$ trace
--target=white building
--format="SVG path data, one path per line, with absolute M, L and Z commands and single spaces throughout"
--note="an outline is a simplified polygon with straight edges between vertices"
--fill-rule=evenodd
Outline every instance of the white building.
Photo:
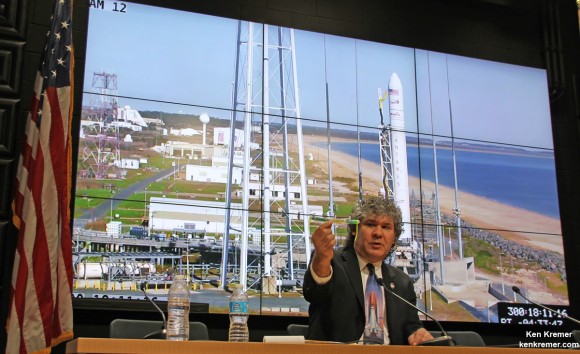
M 117 167 L 125 169 L 139 169 L 140 165 L 140 163 L 139 159 L 122 158 L 119 162 L 119 160 L 115 160 L 114 165 Z
M 201 131 L 190 128 L 177 129 L 171 128 L 169 133 L 172 135 L 179 136 L 187 136 L 189 137 L 197 135 L 201 135 Z
M 227 167 L 202 166 L 203 165 L 191 165 L 187 164 L 186 167 L 186 179 L 189 181 L 205 182 L 220 183 L 224 183 L 224 184 L 228 182 L 228 171 Z M 242 169 L 238 168 L 233 168 L 232 183 L 240 186 L 242 178 Z
M 106 232 L 108 236 L 116 238 L 120 237 L 122 232 L 122 222 L 118 221 L 112 221 L 106 224 Z
M 213 156 L 211 160 L 212 162 L 212 166 L 215 167 L 222 167 L 227 168 L 229 158 L 225 155 L 223 156 Z M 244 162 L 244 158 L 242 154 L 235 153 L 233 162 L 234 166 L 243 166 Z
M 129 128 L 135 131 L 141 131 L 142 129 L 147 127 L 147 124 L 138 111 L 130 108 L 127 104 L 126 106 L 117 108 L 117 121 L 120 126 Z
M 138 131 L 136 132 L 142 131 L 142 127 L 137 125 L 135 125 L 129 122 L 119 121 L 114 121 L 110 123 L 110 126 L 116 126 L 120 128 L 124 128 L 129 129 L 133 131 Z
M 271 198 L 274 200 L 280 200 L 285 199 L 285 186 L 278 184 L 270 184 Z M 262 198 L 262 185 L 258 183 L 252 183 L 252 182 L 248 184 L 250 198 Z M 289 194 L 290 200 L 301 200 L 301 190 L 300 186 L 292 185 L 289 188 Z M 236 191 L 238 197 L 241 197 L 241 191 Z
M 224 127 L 215 127 L 214 130 L 214 138 L 213 136 L 214 145 L 229 145 L 230 141 L 230 128 Z M 243 146 L 244 136 L 244 131 L 239 129 L 235 129 L 235 133 L 234 146 L 235 148 L 239 148 Z
M 163 121 L 161 119 L 157 118 L 148 118 L 142 117 L 143 121 L 149 126 L 150 125 L 154 125 L 161 126 L 165 125 Z
M 278 184 L 270 184 L 270 197 L 274 200 L 281 200 L 286 198 L 286 194 L 284 185 Z M 262 185 L 258 183 L 254 183 L 250 182 L 248 186 L 250 189 L 250 198 L 262 198 Z M 290 196 L 290 200 L 299 200 L 302 198 L 300 194 L 300 186 L 290 186 L 289 190 Z M 238 198 L 242 197 L 242 191 L 237 189 L 236 194 Z
M 190 143 L 181 141 L 173 141 L 169 140 L 166 144 L 162 144 L 162 150 L 166 156 L 193 158 L 197 156 L 203 157 L 216 156 L 223 156 L 227 154 L 227 148 L 223 146 L 214 146 Z
M 228 158 L 224 156 L 213 156 L 211 159 L 211 166 L 196 165 L 186 164 L 186 180 L 191 181 L 205 182 L 222 183 L 228 183 Z M 242 169 L 238 167 L 234 167 L 232 175 L 232 184 L 241 184 L 242 178 Z M 236 154 L 234 158 L 234 166 L 241 166 L 243 165 L 243 156 Z
M 230 129 L 225 127 L 215 127 L 214 130 L 214 145 L 220 145 L 229 146 L 231 134 L 230 133 Z M 244 144 L 244 131 L 239 129 L 235 129 L 234 148 L 241 148 Z M 260 148 L 259 144 L 250 142 L 250 149 L 255 150 Z
M 224 202 L 203 201 L 183 199 L 153 197 L 150 199 L 149 212 L 149 234 L 152 231 L 171 231 L 179 229 L 193 230 L 200 232 L 223 234 L 224 231 L 226 211 Z M 232 212 L 230 226 L 239 230 L 241 227 L 241 204 L 232 203 L 231 206 Z

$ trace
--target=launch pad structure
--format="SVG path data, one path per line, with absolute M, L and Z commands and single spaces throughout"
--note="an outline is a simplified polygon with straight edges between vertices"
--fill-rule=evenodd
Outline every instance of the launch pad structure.
M 232 91 L 232 108 L 230 124 L 231 138 L 229 145 L 228 164 L 229 177 L 226 189 L 226 214 L 221 269 L 221 285 L 227 289 L 228 250 L 230 234 L 239 234 L 241 238 L 240 273 L 234 276 L 245 289 L 260 285 L 258 280 L 249 285 L 247 274 L 249 265 L 247 255 L 250 229 L 261 230 L 263 250 L 263 276 L 296 281 L 297 272 L 306 270 L 311 253 L 308 199 L 306 185 L 306 172 L 297 74 L 294 29 L 239 21 L 236 48 L 235 76 Z M 233 183 L 232 178 L 234 169 L 242 169 L 242 192 L 241 229 L 232 228 L 232 201 Z M 249 180 L 256 177 L 261 185 L 261 198 L 250 198 Z M 235 149 L 235 129 L 243 129 L 243 145 L 239 150 Z M 291 186 L 299 188 L 299 195 L 293 199 L 301 200 L 301 205 L 291 205 Z M 235 154 L 243 154 L 243 166 L 234 165 Z M 282 196 L 273 192 L 274 187 L 284 186 Z M 285 244 L 286 248 L 274 250 L 273 245 Z M 252 143 L 261 142 L 261 148 L 252 149 Z M 274 251 L 280 256 L 273 260 Z M 299 213 L 291 212 L 297 208 Z
M 104 72 L 93 73 L 92 86 L 93 92 L 90 97 L 90 106 L 84 109 L 86 115 L 81 123 L 81 137 L 84 142 L 84 146 L 81 153 L 83 164 L 87 165 L 91 175 L 98 180 L 107 178 L 110 171 L 114 167 L 112 161 L 120 161 L 120 149 L 119 126 L 113 123 L 117 118 L 118 99 L 117 98 L 117 75 Z

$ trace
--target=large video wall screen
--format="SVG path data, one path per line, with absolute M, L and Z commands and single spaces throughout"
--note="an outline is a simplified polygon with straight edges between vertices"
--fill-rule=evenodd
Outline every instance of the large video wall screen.
M 362 195 L 385 193 L 395 199 L 404 213 L 405 230 L 390 263 L 404 270 L 414 281 L 420 307 L 444 321 L 498 322 L 498 303 L 525 302 L 511 290 L 515 284 L 530 300 L 553 305 L 568 305 L 547 87 L 545 71 L 445 54 L 124 2 L 123 12 L 108 1 L 90 10 L 78 157 L 74 226 L 75 297 L 141 297 L 138 284 L 148 282 L 148 292 L 163 300 L 174 274 L 185 274 L 191 284 L 193 301 L 210 303 L 210 312 L 226 312 L 229 293 L 223 289 L 242 282 L 251 296 L 251 312 L 264 315 L 307 315 L 308 304 L 301 295 L 302 280 L 312 250 L 308 237 L 324 217 L 346 219 Z M 343 241 L 348 231 L 338 222 L 334 233 Z

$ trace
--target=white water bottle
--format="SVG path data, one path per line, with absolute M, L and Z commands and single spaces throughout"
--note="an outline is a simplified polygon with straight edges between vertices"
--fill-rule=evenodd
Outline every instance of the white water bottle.
M 168 302 L 168 312 L 167 333 L 166 337 L 168 340 L 185 341 L 189 340 L 189 324 L 190 302 L 190 292 L 183 275 L 176 275 L 169 291 Z
M 230 321 L 229 334 L 229 342 L 249 342 L 249 333 L 247 321 L 249 316 L 248 305 L 248 297 L 242 286 L 238 286 L 230 297 L 229 310 Z

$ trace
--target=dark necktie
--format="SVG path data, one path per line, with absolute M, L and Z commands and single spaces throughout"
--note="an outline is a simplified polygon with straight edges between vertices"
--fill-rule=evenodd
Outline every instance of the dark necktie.
M 374 266 L 370 262 L 367 266 L 369 271 L 369 275 L 367 279 L 365 293 L 365 314 L 366 322 L 364 330 L 363 339 L 363 344 L 384 344 L 384 330 L 385 316 L 383 296 L 383 292 L 381 287 L 377 281 L 375 274 Z

